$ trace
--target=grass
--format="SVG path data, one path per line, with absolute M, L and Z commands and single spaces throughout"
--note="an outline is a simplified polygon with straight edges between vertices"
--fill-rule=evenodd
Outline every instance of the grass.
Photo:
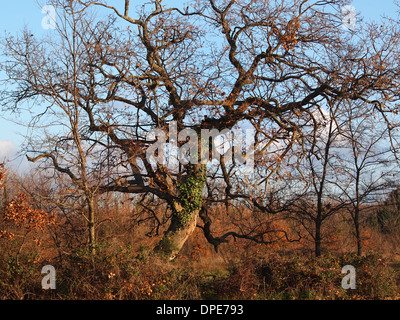
M 262 257 L 260 256 L 228 263 L 224 268 L 205 268 L 199 264 L 188 265 L 183 258 L 173 262 L 167 262 L 143 249 L 141 254 L 134 253 L 126 248 L 115 251 L 98 249 L 96 257 L 82 250 L 74 254 L 52 262 L 57 271 L 57 290 L 42 290 L 40 269 L 45 262 L 29 255 L 20 256 L 18 263 L 13 259 L 3 260 L 0 277 L 0 299 L 60 299 L 64 300 L 105 299 L 126 299 L 207 300 L 266 299 L 270 300 L 315 299 L 344 300 L 399 299 L 399 264 L 389 265 L 377 254 L 371 253 L 361 258 L 353 254 L 332 255 L 328 254 L 319 258 L 306 258 L 298 255 L 282 256 L 275 254 Z M 344 290 L 341 286 L 342 275 L 341 268 L 347 264 L 355 265 L 357 272 L 357 289 Z
M 152 250 L 159 239 L 145 236 L 135 232 L 126 219 L 118 220 L 116 215 L 112 225 L 103 224 L 104 228 L 98 230 L 99 238 L 95 255 L 91 254 L 85 245 L 84 232 L 81 238 L 74 238 L 67 224 L 60 224 L 50 233 L 35 233 L 26 238 L 0 239 L 0 299 L 117 300 L 228 300 L 319 300 L 379 300 L 400 298 L 400 258 L 394 238 L 368 230 L 363 257 L 353 254 L 354 245 L 349 239 L 347 230 L 342 227 L 344 236 L 340 232 L 334 233 L 324 245 L 324 254 L 316 259 L 312 253 L 312 241 L 303 236 L 302 242 L 289 243 L 284 241 L 267 246 L 239 240 L 221 245 L 219 253 L 215 253 L 198 228 L 187 243 L 178 258 L 173 261 L 167 261 Z M 53 265 L 56 270 L 56 290 L 42 290 L 41 283 L 43 276 L 40 271 L 44 265 Z M 356 269 L 356 289 L 345 290 L 340 286 L 344 275 L 341 271 L 344 265 L 353 265 Z M 216 225 L 216 234 L 221 234 L 226 224 L 223 220 Z

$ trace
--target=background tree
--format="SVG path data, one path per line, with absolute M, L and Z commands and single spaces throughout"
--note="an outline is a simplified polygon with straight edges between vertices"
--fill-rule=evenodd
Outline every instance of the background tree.
M 359 108 L 355 109 L 350 106 L 345 113 L 345 122 L 341 129 L 341 134 L 344 139 L 342 152 L 338 155 L 339 165 L 338 169 L 342 180 L 338 181 L 337 186 L 344 194 L 350 206 L 347 206 L 353 222 L 358 255 L 362 255 L 362 245 L 363 239 L 361 230 L 362 224 L 362 212 L 367 211 L 371 205 L 375 205 L 381 201 L 382 193 L 387 192 L 394 176 L 398 175 L 397 162 L 390 149 L 390 144 L 387 127 L 369 117 L 364 114 L 371 112 L 364 108 Z
M 379 229 L 382 233 L 390 233 L 398 227 L 399 223 L 399 211 L 400 213 L 399 206 L 400 202 L 399 201 L 399 193 L 398 189 L 394 189 L 383 202 L 382 208 L 378 209 L 376 215 L 377 222 Z
M 96 223 L 97 199 L 100 185 L 104 184 L 105 178 L 109 176 L 111 158 L 107 158 L 107 148 L 112 148 L 103 138 L 100 134 L 92 133 L 88 130 L 89 124 L 86 118 L 82 116 L 82 111 L 78 101 L 79 97 L 78 90 L 81 83 L 86 61 L 82 61 L 81 57 L 85 52 L 84 39 L 81 35 L 84 31 L 87 40 L 94 37 L 93 33 L 87 32 L 86 27 L 93 22 L 84 12 L 76 13 L 72 6 L 68 7 L 60 14 L 58 23 L 59 41 L 46 41 L 42 43 L 36 42 L 33 35 L 25 29 L 21 39 L 15 42 L 9 38 L 5 45 L 19 60 L 13 65 L 9 65 L 7 69 L 11 77 L 17 77 L 21 70 L 17 67 L 19 63 L 23 64 L 31 86 L 28 90 L 37 94 L 42 98 L 40 105 L 45 108 L 44 112 L 38 115 L 31 125 L 36 129 L 34 134 L 27 139 L 25 149 L 28 153 L 27 158 L 32 162 L 43 160 L 43 168 L 52 170 L 46 170 L 51 178 L 64 184 L 59 184 L 59 188 L 64 189 L 64 194 L 75 195 L 76 209 L 87 222 L 88 230 L 88 241 L 90 249 L 94 253 L 96 241 L 95 229 Z M 100 36 L 108 26 L 98 27 L 96 36 Z M 59 177 L 65 174 L 69 179 L 69 183 Z M 34 55 L 33 61 L 29 60 Z
M 339 115 L 341 102 L 331 102 L 328 110 L 317 108 L 312 116 L 309 120 L 311 130 L 315 134 L 303 145 L 305 157 L 297 167 L 297 173 L 292 174 L 296 182 L 295 186 L 292 186 L 292 204 L 290 210 L 291 218 L 300 222 L 314 241 L 314 252 L 317 257 L 322 254 L 323 230 L 323 224 L 325 220 L 338 213 L 345 207 L 346 203 L 340 200 L 342 196 L 341 190 L 336 190 L 335 186 L 341 177 L 337 175 L 337 158 L 342 146 L 343 140 L 340 135 L 340 129 L 342 125 Z

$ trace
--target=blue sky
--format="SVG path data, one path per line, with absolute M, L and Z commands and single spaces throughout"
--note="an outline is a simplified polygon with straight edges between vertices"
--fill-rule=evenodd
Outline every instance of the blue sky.
M 51 30 L 44 30 L 42 27 L 42 20 L 45 15 L 41 13 L 41 7 L 36 0 L 16 0 L 12 1 L 2 1 L 2 9 L 0 12 L 0 35 L 3 36 L 5 32 L 14 34 L 22 30 L 26 25 L 34 34 L 39 35 L 45 32 L 51 32 Z M 23 141 L 21 134 L 25 133 L 27 129 L 5 119 L 0 114 L 0 162 L 6 156 L 11 157 L 15 152 Z M 392 0 L 354 0 L 353 5 L 357 11 L 367 18 L 375 19 L 379 19 L 379 16 L 385 14 L 390 16 L 394 14 L 396 10 L 396 6 L 394 5 Z M 170 0 L 167 3 L 175 3 L 177 5 L 182 5 L 184 1 Z M 123 3 L 123 0 L 119 0 L 113 3 Z M 46 5 L 46 0 L 43 0 L 39 2 Z

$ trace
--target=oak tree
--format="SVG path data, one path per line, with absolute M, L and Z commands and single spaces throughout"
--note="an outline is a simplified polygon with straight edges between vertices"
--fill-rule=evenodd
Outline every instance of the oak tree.
M 201 129 L 227 130 L 248 126 L 256 131 L 254 159 L 263 163 L 263 177 L 257 176 L 253 184 L 266 187 L 294 146 L 299 158 L 305 155 L 301 148 L 317 130 L 308 131 L 310 120 L 315 124 L 315 110 L 341 99 L 361 101 L 372 109 L 374 116 L 382 118 L 391 131 L 395 126 L 395 120 L 391 116 L 398 98 L 398 29 L 388 20 L 379 26 L 359 22 L 356 32 L 342 28 L 341 8 L 349 2 L 342 0 L 296 0 L 292 1 L 250 0 L 199 0 L 188 2 L 184 8 L 171 5 L 166 1 L 152 0 L 140 6 L 127 0 L 119 6 L 110 1 L 54 0 L 58 15 L 71 17 L 60 21 L 52 37 L 40 39 L 26 31 L 21 37 L 4 38 L 6 61 L 1 66 L 7 75 L 7 87 L 2 90 L 3 107 L 14 110 L 27 101 L 33 102 L 30 109 L 35 112 L 48 101 L 44 114 L 72 108 L 83 126 L 74 128 L 98 146 L 99 163 L 105 163 L 107 159 L 116 159 L 109 174 L 110 178 L 97 185 L 100 192 L 121 192 L 133 194 L 152 194 L 167 202 L 171 211 L 170 225 L 158 247 L 173 259 L 201 220 L 208 240 L 217 242 L 240 233 L 233 231 L 222 239 L 212 234 L 211 228 L 204 228 L 211 221 L 203 207 L 213 201 L 205 187 L 211 178 L 225 185 L 225 201 L 244 201 L 263 212 L 275 212 L 265 197 L 243 187 L 246 182 L 233 173 L 234 162 L 224 163 L 224 156 L 217 157 L 219 175 L 211 176 L 209 163 L 182 163 L 172 169 L 164 162 L 154 163 L 148 159 L 146 152 L 155 143 L 146 138 L 151 129 L 158 128 L 167 134 L 168 142 L 181 146 L 187 141 L 174 141 L 168 134 L 171 123 L 176 123 L 178 132 L 192 128 L 197 134 L 200 146 Z M 36 157 L 49 160 L 56 168 L 58 163 L 48 153 L 35 149 Z M 92 16 L 95 8 L 110 15 Z M 253 235 L 241 234 L 245 239 L 260 239 Z M 76 21 L 82 27 L 77 29 L 72 21 Z M 78 156 L 82 170 L 83 156 Z M 87 162 L 87 167 L 95 167 L 93 163 Z M 69 133 L 75 139 L 72 126 Z

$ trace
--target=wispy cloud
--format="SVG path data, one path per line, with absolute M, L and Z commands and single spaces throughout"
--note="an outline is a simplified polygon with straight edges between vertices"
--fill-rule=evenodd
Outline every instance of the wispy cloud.
M 15 157 L 17 150 L 13 142 L 9 140 L 0 140 L 0 161 L 6 160 L 4 159 L 10 160 L 14 157 Z

